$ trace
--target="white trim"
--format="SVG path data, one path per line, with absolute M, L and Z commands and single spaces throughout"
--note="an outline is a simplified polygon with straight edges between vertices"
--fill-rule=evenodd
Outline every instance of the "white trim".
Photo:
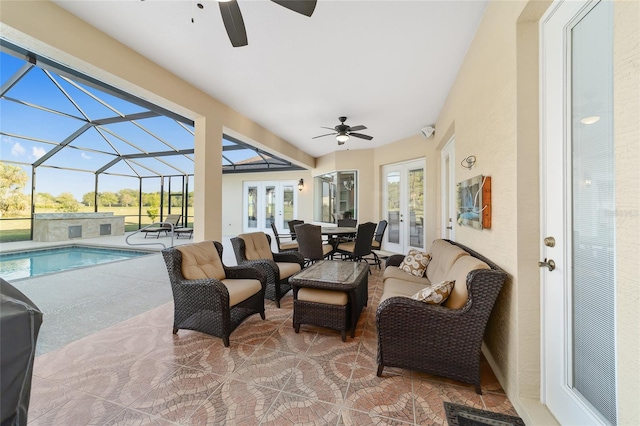
M 456 161 L 455 160 L 455 134 L 449 140 L 442 149 L 440 158 L 441 164 L 441 237 L 455 240 L 455 228 L 456 220 L 449 221 L 453 216 L 456 210 L 455 205 L 456 196 L 454 187 L 456 187 L 455 176 Z M 444 166 L 447 158 L 449 162 L 448 176 Z M 451 226 L 451 230 L 447 234 L 447 226 Z M 445 194 L 447 194 L 448 203 L 445 202 Z M 449 181 L 449 187 L 446 186 Z

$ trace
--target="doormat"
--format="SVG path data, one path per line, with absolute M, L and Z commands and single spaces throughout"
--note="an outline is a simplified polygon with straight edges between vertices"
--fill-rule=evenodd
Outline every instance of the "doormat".
M 493 412 L 478 409 L 448 402 L 444 402 L 444 407 L 449 426 L 526 426 L 521 418 Z

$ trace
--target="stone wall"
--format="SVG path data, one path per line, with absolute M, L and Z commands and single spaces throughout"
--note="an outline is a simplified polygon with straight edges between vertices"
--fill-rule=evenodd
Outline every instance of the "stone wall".
M 113 213 L 43 213 L 34 215 L 33 232 L 33 241 L 44 242 L 63 241 L 79 239 L 94 238 L 102 236 L 124 235 L 124 216 L 114 216 Z

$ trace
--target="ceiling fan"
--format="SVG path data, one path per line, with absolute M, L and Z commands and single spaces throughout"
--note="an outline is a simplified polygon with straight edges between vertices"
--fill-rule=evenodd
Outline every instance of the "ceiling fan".
M 320 127 L 326 129 L 333 130 L 335 132 L 317 136 L 312 138 L 313 139 L 331 135 L 335 135 L 338 145 L 343 145 L 351 136 L 359 138 L 368 140 L 372 140 L 374 138 L 371 136 L 353 132 L 367 129 L 368 128 L 362 125 L 355 126 L 351 126 L 344 124 L 348 117 L 339 117 L 340 124 L 336 125 L 334 128 L 324 127 Z
M 233 47 L 240 47 L 248 44 L 246 30 L 240 9 L 236 0 L 218 0 L 219 5 L 223 21 L 230 40 Z M 316 6 L 317 0 L 270 0 L 288 9 L 309 17 L 313 14 Z M 199 8 L 203 9 L 202 3 L 198 3 Z

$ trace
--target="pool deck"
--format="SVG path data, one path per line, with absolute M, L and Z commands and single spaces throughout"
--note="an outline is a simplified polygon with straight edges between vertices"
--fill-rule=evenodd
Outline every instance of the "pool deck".
M 81 245 L 158 251 L 155 254 L 41 276 L 12 280 L 11 284 L 32 300 L 44 314 L 37 345 L 37 355 L 43 354 L 172 301 L 171 289 L 165 265 L 160 252 L 163 248 L 155 243 L 171 244 L 171 237 L 145 238 L 143 234 L 136 234 L 130 238 L 130 242 L 143 245 L 130 246 L 125 243 L 126 236 L 114 236 L 58 242 L 42 242 L 26 241 L 0 244 L 0 253 L 19 251 L 75 244 Z M 230 267 L 236 263 L 229 237 L 223 237 L 223 262 Z M 193 239 L 174 239 L 173 244 L 178 245 L 193 243 Z

